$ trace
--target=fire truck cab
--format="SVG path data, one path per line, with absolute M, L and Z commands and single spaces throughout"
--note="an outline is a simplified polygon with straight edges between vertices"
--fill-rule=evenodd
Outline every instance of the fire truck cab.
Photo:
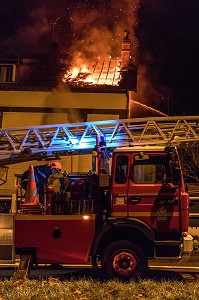
M 115 149 L 112 160 L 111 184 L 110 189 L 110 208 L 106 207 L 109 212 L 104 228 L 108 229 L 98 246 L 100 250 L 103 244 L 102 259 L 102 267 L 107 274 L 112 277 L 117 276 L 129 277 L 144 276 L 147 271 L 147 260 L 153 258 L 180 258 L 183 254 L 191 253 L 192 249 L 192 238 L 187 234 L 189 221 L 189 197 L 185 190 L 179 158 L 176 147 L 144 146 L 140 147 L 123 147 Z

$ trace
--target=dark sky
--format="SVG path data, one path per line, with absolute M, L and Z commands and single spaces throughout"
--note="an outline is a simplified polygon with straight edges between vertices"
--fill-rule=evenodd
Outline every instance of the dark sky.
M 138 14 L 139 25 L 136 32 L 139 44 L 139 62 L 144 68 L 148 81 L 155 89 L 160 91 L 160 97 L 164 97 L 162 105 L 166 105 L 169 100 L 170 112 L 174 114 L 179 112 L 183 114 L 199 114 L 199 22 L 199 0 L 146 0 L 140 2 L 140 8 Z
M 99 56 L 103 53 L 115 56 L 119 55 L 124 29 L 130 30 L 132 40 L 138 45 L 137 62 L 140 71 L 139 80 L 139 100 L 148 105 L 154 106 L 172 114 L 198 114 L 199 92 L 199 0 L 89 0 L 1 0 L 0 9 L 0 55 L 12 57 L 43 53 L 48 51 L 52 35 L 53 22 L 57 21 L 54 27 L 55 31 L 53 38 L 58 41 L 62 53 L 69 53 L 78 57 L 78 52 L 82 52 L 87 56 Z
M 108 1 L 104 0 L 11 0 L 1 0 L 0 11 L 0 37 L 1 41 L 0 48 L 0 52 L 11 53 L 17 53 L 44 52 L 49 48 L 50 41 L 52 37 L 52 32 L 53 22 L 55 31 L 53 35 L 53 39 L 58 39 L 62 52 L 68 52 L 83 49 L 85 53 L 97 55 L 105 51 L 111 55 L 118 55 L 121 45 L 124 29 L 129 28 L 131 31 L 135 23 L 135 13 L 136 3 L 139 3 L 139 0 Z

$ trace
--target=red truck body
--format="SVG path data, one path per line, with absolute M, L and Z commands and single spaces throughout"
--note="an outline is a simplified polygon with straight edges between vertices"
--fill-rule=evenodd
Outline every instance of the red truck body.
M 22 257 L 27 254 L 32 256 L 32 262 L 36 264 L 85 264 L 92 260 L 93 268 L 98 269 L 100 263 L 104 275 L 112 278 L 116 277 L 124 279 L 141 277 L 146 275 L 148 267 L 148 259 L 153 259 L 157 257 L 180 258 L 185 254 L 190 254 L 192 250 L 192 239 L 187 235 L 189 220 L 189 197 L 185 190 L 180 162 L 176 148 L 144 146 L 146 147 L 126 147 L 116 148 L 113 154 L 111 162 L 111 175 L 104 169 L 98 170 L 99 174 L 92 172 L 85 174 L 70 174 L 67 179 L 67 185 L 65 191 L 59 194 L 59 200 L 51 190 L 46 196 L 46 202 L 40 214 L 29 211 L 19 210 L 14 218 L 15 226 L 15 245 L 16 253 Z
M 94 216 L 90 216 L 89 220 L 85 220 L 82 215 L 78 216 L 62 216 L 64 215 L 56 216 L 55 215 L 49 216 L 39 216 L 16 216 L 16 247 L 21 248 L 35 248 L 36 250 L 37 262 L 41 264 L 61 264 L 59 263 L 77 264 L 86 263 L 89 259 L 89 255 L 94 237 L 95 233 L 95 220 Z

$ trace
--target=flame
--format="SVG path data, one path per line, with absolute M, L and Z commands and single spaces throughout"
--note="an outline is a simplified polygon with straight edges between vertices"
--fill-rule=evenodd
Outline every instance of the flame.
M 83 65 L 81 69 L 81 72 L 84 73 L 89 73 L 89 70 L 87 66 L 85 65 Z
M 98 57 L 97 61 L 96 61 L 92 63 L 90 62 L 84 63 L 78 66 L 78 65 L 72 67 L 64 74 L 63 81 L 66 83 L 70 83 L 78 85 L 80 84 L 89 85 L 119 85 L 119 82 L 121 78 L 121 71 L 120 64 L 118 61 L 118 59 L 114 59 L 110 56 L 103 60 L 102 58 Z
M 72 69 L 71 72 L 71 78 L 75 78 L 77 75 L 78 77 L 79 71 L 80 70 L 76 67 Z

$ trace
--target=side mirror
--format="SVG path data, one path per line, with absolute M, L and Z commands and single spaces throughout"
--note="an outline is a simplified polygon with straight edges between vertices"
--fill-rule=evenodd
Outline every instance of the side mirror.
M 175 185 L 170 181 L 172 180 L 167 181 L 166 179 L 162 184 L 164 187 L 174 192 L 175 192 L 175 191 L 179 186 L 180 185 Z
M 175 168 L 175 166 L 172 171 L 173 182 L 175 186 L 179 187 L 180 185 L 181 187 L 181 172 L 179 168 Z
M 172 177 L 172 181 L 174 185 L 174 186 L 179 187 L 181 186 L 181 179 L 182 181 L 181 175 L 181 171 L 177 161 L 171 161 L 170 164 L 170 168 Z

